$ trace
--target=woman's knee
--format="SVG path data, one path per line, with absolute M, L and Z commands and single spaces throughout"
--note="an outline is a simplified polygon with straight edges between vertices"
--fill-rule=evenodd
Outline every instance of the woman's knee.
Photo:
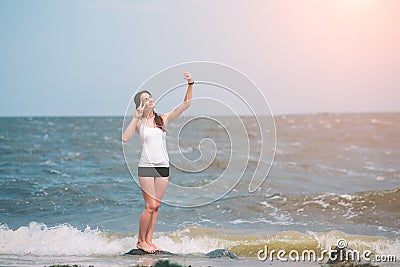
M 146 203 L 146 208 L 147 212 L 152 213 L 157 212 L 159 208 L 160 204 L 160 202 L 158 201 L 151 201 L 151 203 Z

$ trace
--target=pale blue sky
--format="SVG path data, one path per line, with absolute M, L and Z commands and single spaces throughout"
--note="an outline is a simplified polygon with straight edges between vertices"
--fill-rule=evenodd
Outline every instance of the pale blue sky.
M 149 77 L 159 71 L 172 65 L 190 61 L 213 61 L 229 65 L 245 73 L 260 87 L 275 114 L 311 113 L 320 112 L 400 112 L 400 20 L 398 16 L 400 9 L 400 1 L 347 0 L 255 1 L 102 1 L 42 1 L 0 0 L 0 116 L 123 115 L 134 92 Z

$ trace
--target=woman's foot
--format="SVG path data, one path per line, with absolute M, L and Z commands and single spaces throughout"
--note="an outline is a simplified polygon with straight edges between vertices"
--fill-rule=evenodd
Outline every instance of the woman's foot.
M 160 251 L 158 252 L 164 251 L 162 249 L 157 246 L 153 243 L 150 244 L 148 243 L 151 247 L 154 247 L 152 248 L 156 251 Z
M 147 242 L 142 242 L 138 241 L 136 245 L 137 248 L 142 250 L 148 253 L 155 253 L 156 251 L 156 249 L 152 246 L 146 243 Z

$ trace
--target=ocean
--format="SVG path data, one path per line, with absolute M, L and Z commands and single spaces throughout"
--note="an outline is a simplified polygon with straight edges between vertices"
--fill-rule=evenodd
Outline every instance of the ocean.
M 228 128 L 216 126 L 214 120 L 203 119 L 185 126 L 180 132 L 175 130 L 178 122 L 167 132 L 167 144 L 171 165 L 170 183 L 165 196 L 166 202 L 161 205 L 153 241 L 164 249 L 180 255 L 169 259 L 177 263 L 195 266 L 267 265 L 272 262 L 257 260 L 257 253 L 267 245 L 269 249 L 299 250 L 312 249 L 318 251 L 334 247 L 339 239 L 345 239 L 349 247 L 359 250 L 370 250 L 375 255 L 394 255 L 398 260 L 394 263 L 378 263 L 382 266 L 394 266 L 400 262 L 400 114 L 320 114 L 275 116 L 276 137 L 272 129 L 262 129 L 267 136 L 266 151 L 274 151 L 263 156 L 268 176 L 254 192 L 248 192 L 247 186 L 252 173 L 259 167 L 258 160 L 244 151 L 246 147 L 259 148 L 260 140 L 255 134 L 257 125 L 242 118 L 248 133 L 247 141 L 235 131 L 231 117 L 218 117 Z M 135 180 L 140 144 L 137 137 L 125 144 L 121 144 L 122 117 L 5 117 L 0 119 L 0 266 L 41 266 L 53 264 L 79 264 L 85 266 L 130 266 L 158 260 L 156 256 L 121 256 L 135 246 L 137 239 L 138 219 L 145 206 L 140 189 Z M 240 259 L 205 259 L 203 254 L 218 248 L 232 250 Z M 243 173 L 242 181 L 235 183 L 239 176 Z M 225 173 L 222 184 L 218 178 Z M 204 188 L 198 192 L 190 188 Z

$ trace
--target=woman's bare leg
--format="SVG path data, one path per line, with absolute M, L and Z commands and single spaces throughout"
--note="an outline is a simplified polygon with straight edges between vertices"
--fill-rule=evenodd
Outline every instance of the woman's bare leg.
M 168 177 L 157 177 L 154 182 L 155 186 L 156 204 L 156 208 L 153 213 L 152 217 L 152 221 L 147 231 L 145 239 L 146 243 L 153 247 L 154 249 L 159 251 L 162 250 L 159 247 L 152 243 L 152 238 L 156 221 L 157 220 L 158 212 L 159 207 L 163 196 L 164 196 L 168 183 Z
M 139 181 L 141 188 L 143 197 L 145 201 L 145 208 L 140 218 L 139 225 L 139 235 L 137 244 L 137 248 L 141 249 L 147 252 L 152 253 L 156 251 L 151 245 L 146 242 L 146 238 L 148 231 L 151 227 L 153 220 L 152 218 L 156 209 L 158 209 L 157 204 L 156 198 L 155 183 L 155 177 L 139 177 Z

